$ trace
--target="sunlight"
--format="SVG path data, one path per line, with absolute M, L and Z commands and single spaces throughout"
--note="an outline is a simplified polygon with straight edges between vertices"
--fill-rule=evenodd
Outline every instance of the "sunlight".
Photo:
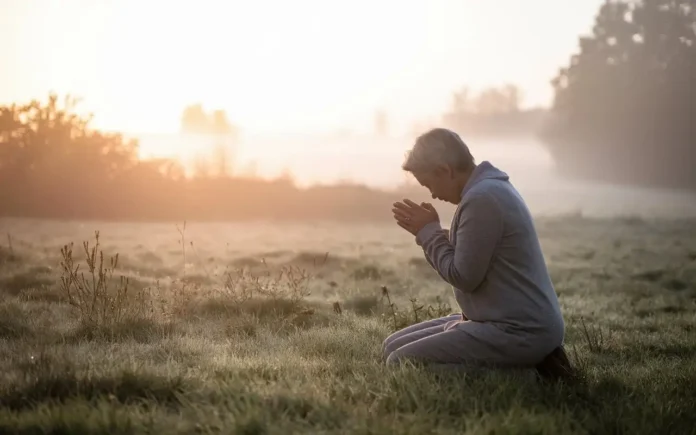
M 44 95 L 48 91 L 81 95 L 95 115 L 96 127 L 133 133 L 172 133 L 178 131 L 181 111 L 186 105 L 198 102 L 209 108 L 225 109 L 230 119 L 247 131 L 270 133 L 370 129 L 375 110 L 386 109 L 393 130 L 406 131 L 415 123 L 438 117 L 450 105 L 453 92 L 465 85 L 475 90 L 514 81 L 524 90 L 526 104 L 547 104 L 551 94 L 549 80 L 577 44 L 577 34 L 588 30 L 598 0 L 572 6 L 546 0 L 526 2 L 524 8 L 510 0 L 493 3 L 438 0 L 423 2 L 380 1 L 324 2 L 316 0 L 286 1 L 221 1 L 173 2 L 42 0 L 39 8 L 35 2 L 11 1 L 0 19 L 0 36 L 18 43 L 0 47 L 12 67 L 2 72 L 4 80 L 0 85 L 0 101 L 19 101 Z M 541 47 L 544 53 L 533 58 L 529 47 Z M 523 11 L 528 19 L 517 19 Z M 36 33 L 34 24 L 43 30 Z
M 159 4 L 126 2 L 110 5 L 113 18 L 108 21 L 101 52 L 103 74 L 108 100 L 116 107 L 129 107 L 130 113 L 112 121 L 121 128 L 161 133 L 176 131 L 181 110 L 187 104 L 199 102 L 208 107 L 225 109 L 232 120 L 249 128 L 301 129 L 308 125 L 319 125 L 329 129 L 345 123 L 346 118 L 370 120 L 372 113 L 358 114 L 357 106 L 376 105 L 383 89 L 399 85 L 403 71 L 413 67 L 420 43 L 415 32 L 409 37 L 404 28 L 418 20 L 418 8 L 401 7 L 400 19 L 387 35 L 382 31 L 381 21 L 388 12 L 387 3 L 371 7 L 374 16 L 364 16 L 364 9 L 355 5 L 338 7 L 317 1 L 306 1 L 298 3 L 245 3 L 199 2 L 194 9 L 181 4 L 168 5 L 165 11 Z M 360 22 L 360 32 L 352 28 L 356 22 Z M 128 23 L 128 31 L 123 33 L 123 23 Z M 133 100 L 141 102 L 134 109 Z M 274 14 L 266 13 L 271 6 Z
M 0 433 L 91 433 L 95 432 L 162 433 L 576 433 L 695 433 L 696 381 L 696 115 L 696 18 L 693 0 L 175 0 L 0 0 L 0 405 Z
M 142 157 L 175 157 L 190 165 L 193 156 L 211 153 L 209 141 L 178 136 L 183 108 L 200 102 L 207 111 L 221 109 L 242 134 L 237 151 L 244 165 L 258 162 L 261 173 L 272 174 L 289 168 L 307 182 L 345 176 L 378 185 L 398 183 L 402 177 L 398 170 L 371 171 L 365 179 L 364 157 L 339 156 L 335 136 L 341 131 L 354 138 L 342 153 L 349 151 L 396 169 L 414 131 L 436 125 L 451 105 L 454 92 L 466 86 L 473 90 L 514 82 L 522 88 L 525 106 L 548 104 L 551 91 L 548 81 L 576 46 L 578 33 L 589 28 L 595 4 L 570 7 L 547 0 L 531 1 L 523 7 L 511 0 L 489 3 L 436 0 L 429 2 L 401 2 L 397 0 L 338 2 L 303 0 L 291 3 L 269 0 L 255 2 L 210 0 L 173 2 L 43 0 L 40 7 L 28 2 L 10 2 L 7 18 L 0 17 L 0 35 L 17 42 L 16 46 L 0 46 L 0 52 L 13 61 L 0 82 L 0 100 L 20 101 L 45 95 L 49 91 L 80 96 L 87 110 L 95 114 L 93 127 L 140 138 Z M 401 141 L 395 146 L 372 136 L 376 111 L 383 110 L 388 119 L 388 138 Z M 331 174 L 320 174 L 317 167 L 327 163 L 326 148 L 333 150 L 333 162 L 355 161 Z M 529 48 L 543 46 L 542 55 L 532 55 Z M 534 23 L 515 18 L 524 12 Z M 378 174 L 395 173 L 387 182 Z M 546 14 L 557 16 L 556 20 L 545 19 Z M 32 22 L 42 27 L 37 33 Z

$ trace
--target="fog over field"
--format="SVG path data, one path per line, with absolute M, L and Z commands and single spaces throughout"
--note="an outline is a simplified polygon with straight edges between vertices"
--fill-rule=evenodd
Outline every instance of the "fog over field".
M 404 434 L 423 435 L 696 434 L 696 15 L 694 0 L 426 0 L 172 1 L 0 0 L 0 434 Z M 484 161 L 507 173 L 531 214 L 533 226 L 510 188 Z M 438 220 L 443 228 L 457 227 L 448 240 L 432 224 Z

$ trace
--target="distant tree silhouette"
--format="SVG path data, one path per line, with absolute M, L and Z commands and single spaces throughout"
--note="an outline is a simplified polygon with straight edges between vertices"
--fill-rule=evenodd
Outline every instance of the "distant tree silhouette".
M 289 171 L 272 180 L 257 179 L 252 176 L 238 177 L 212 172 L 216 169 L 205 160 L 199 167 L 200 173 L 187 178 L 179 162 L 166 159 L 138 160 L 138 141 L 126 140 L 121 135 L 104 133 L 90 127 L 91 117 L 80 116 L 75 111 L 77 101 L 69 97 L 62 100 L 51 94 L 47 102 L 34 101 L 21 105 L 0 106 L 0 216 L 84 219 L 180 221 L 185 220 L 296 219 L 387 220 L 391 217 L 386 211 L 396 198 L 390 194 L 357 186 L 344 185 L 302 189 L 297 188 Z M 230 131 L 223 112 L 202 118 L 203 110 L 194 106 L 181 117 L 191 131 L 222 135 Z
M 215 175 L 219 177 L 226 177 L 231 176 L 234 172 L 233 165 L 233 161 L 230 149 L 230 145 L 221 140 L 215 146 L 213 152 L 213 160 L 216 167 L 216 171 Z
M 477 95 L 473 95 L 467 87 L 463 88 L 453 94 L 452 105 L 448 113 L 443 116 L 443 122 L 444 126 L 457 130 L 467 137 L 477 136 L 511 138 L 536 135 L 546 111 L 539 109 L 522 110 L 521 105 L 521 93 L 518 87 L 514 85 L 506 85 L 499 88 L 491 88 L 485 89 Z
M 72 217 L 78 215 L 92 216 L 96 213 L 108 211 L 112 203 L 107 203 L 106 198 L 121 198 L 129 187 L 140 183 L 159 186 L 163 180 L 179 180 L 183 171 L 175 162 L 161 159 L 144 162 L 138 160 L 138 141 L 127 141 L 119 134 L 107 134 L 90 128 L 91 117 L 82 117 L 75 113 L 77 100 L 69 96 L 61 102 L 56 95 L 49 95 L 47 103 L 43 104 L 36 100 L 24 105 L 13 105 L 0 108 L 0 208 L 0 212 L 36 216 L 42 216 L 50 207 L 57 217 Z M 82 213 L 76 213 L 81 207 Z
M 211 133 L 224 136 L 233 134 L 237 131 L 228 120 L 226 113 L 222 110 L 215 110 L 212 114 L 210 123 L 210 127 Z
M 556 90 L 552 115 L 541 135 L 561 170 L 572 176 L 624 183 L 632 183 L 659 186 L 696 188 L 696 3 L 692 0 L 654 0 L 632 1 L 606 1 L 599 10 L 591 36 L 580 38 L 580 50 L 551 82 Z
M 194 104 L 185 107 L 182 113 L 180 121 L 180 132 L 185 133 L 208 135 L 231 136 L 235 137 L 238 134 L 237 129 L 228 119 L 226 112 L 223 110 L 215 110 L 210 114 L 206 113 L 201 104 Z
M 231 148 L 235 146 L 237 139 L 238 129 L 230 123 L 224 110 L 216 110 L 208 115 L 201 104 L 195 104 L 186 107 L 183 111 L 181 118 L 181 129 L 183 133 L 215 137 L 216 142 L 211 157 L 213 163 L 209 164 L 201 154 L 196 159 L 194 171 L 198 177 L 207 177 L 213 175 L 210 165 L 216 167 L 215 175 L 223 178 L 232 174 L 234 163 Z
M 186 107 L 183 111 L 181 118 L 181 130 L 183 133 L 206 134 L 210 133 L 211 128 L 210 121 L 201 104 L 195 104 Z
M 507 85 L 501 88 L 492 88 L 486 89 L 478 95 L 474 103 L 476 114 L 490 115 L 516 113 L 520 112 L 520 91 L 515 85 Z
M 61 165 L 67 162 L 89 176 L 103 175 L 111 179 L 121 172 L 130 169 L 137 158 L 137 141 L 125 142 L 119 134 L 106 134 L 88 129 L 92 117 L 83 118 L 72 112 L 77 106 L 77 99 L 67 96 L 61 107 L 57 95 L 50 95 L 46 106 L 35 100 L 26 105 L 15 105 L 0 108 L 0 137 L 3 145 L 0 149 L 0 167 L 4 176 L 31 177 L 35 174 L 68 175 L 60 173 Z M 104 154 L 110 156 L 109 162 L 103 159 Z
M 217 167 L 217 175 L 220 177 L 226 177 L 232 174 L 234 165 L 231 147 L 235 146 L 237 129 L 228 121 L 226 113 L 222 110 L 215 110 L 211 117 L 211 131 L 218 139 L 215 149 L 214 160 Z

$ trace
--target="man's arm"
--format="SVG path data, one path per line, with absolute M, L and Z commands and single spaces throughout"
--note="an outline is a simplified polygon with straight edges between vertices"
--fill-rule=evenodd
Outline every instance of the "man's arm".
M 416 241 L 423 249 L 428 260 L 442 278 L 447 282 L 458 289 L 467 292 L 475 291 L 484 278 L 495 250 L 502 236 L 503 219 L 501 210 L 494 198 L 485 194 L 477 194 L 462 204 L 461 214 L 456 231 L 457 240 L 456 248 L 450 242 L 438 223 L 432 223 L 425 226 L 416 236 Z
M 444 233 L 444 236 L 449 244 L 449 229 L 442 229 L 439 222 L 435 222 L 427 225 L 425 227 L 432 226 L 434 232 L 431 232 L 429 237 L 435 236 L 436 237 L 441 237 Z M 439 272 L 436 265 L 430 257 L 425 253 L 424 257 L 429 264 L 434 269 Z M 420 245 L 418 242 L 418 236 L 417 239 L 417 243 Z

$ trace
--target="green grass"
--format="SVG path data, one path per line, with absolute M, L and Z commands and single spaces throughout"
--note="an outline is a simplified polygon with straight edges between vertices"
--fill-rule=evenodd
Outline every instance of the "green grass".
M 91 223 L 78 232 L 69 224 L 48 223 L 31 232 L 13 231 L 14 253 L 0 262 L 0 433 L 228 433 L 251 434 L 325 433 L 494 434 L 627 433 L 694 433 L 696 396 L 696 221 L 595 220 L 574 218 L 537 220 L 543 246 L 567 324 L 566 347 L 582 378 L 571 384 L 548 384 L 505 372 L 434 371 L 410 365 L 392 369 L 381 364 L 380 344 L 393 329 L 417 320 L 412 306 L 455 307 L 451 292 L 424 264 L 410 237 L 393 228 L 361 226 L 327 227 L 298 228 L 285 239 L 265 227 L 189 225 L 185 266 L 174 227 Z M 118 251 L 120 260 L 114 276 L 122 274 L 140 283 L 129 296 L 127 309 L 141 305 L 117 322 L 87 323 L 60 291 L 60 245 L 89 239 L 97 228 L 110 255 Z M 254 276 L 272 276 L 240 299 L 240 286 L 224 288 L 225 274 L 242 265 L 253 268 Z M 304 294 L 302 277 L 275 279 L 292 265 L 315 274 Z M 255 281 L 247 275 L 242 281 L 250 286 Z M 325 251 L 330 257 L 316 266 Z M 388 289 L 389 301 L 383 295 L 382 285 Z

